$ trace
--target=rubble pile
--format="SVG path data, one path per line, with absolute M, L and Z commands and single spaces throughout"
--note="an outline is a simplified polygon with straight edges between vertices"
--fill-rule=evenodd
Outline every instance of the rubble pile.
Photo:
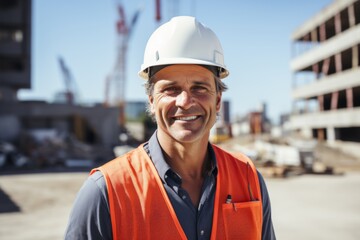
M 9 168 L 38 168 L 55 166 L 76 167 L 91 167 L 98 158 L 98 153 L 95 147 L 79 141 L 74 137 L 70 135 L 61 134 L 53 130 L 38 130 L 34 131 L 28 131 L 22 134 L 16 143 L 4 142 L 0 143 L 0 169 Z
M 309 174 L 334 174 L 336 166 L 333 160 L 332 165 L 326 157 L 330 155 L 335 156 L 339 159 L 343 158 L 343 154 L 335 149 L 329 150 L 331 147 L 324 147 L 324 144 L 319 143 L 315 140 L 309 140 L 290 138 L 276 139 L 265 136 L 246 136 L 239 138 L 234 138 L 228 141 L 221 143 L 220 146 L 231 152 L 241 152 L 249 157 L 263 174 L 269 177 L 286 177 L 308 173 Z

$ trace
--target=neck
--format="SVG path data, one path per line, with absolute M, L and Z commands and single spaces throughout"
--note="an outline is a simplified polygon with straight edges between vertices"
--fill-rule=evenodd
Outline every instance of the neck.
M 201 194 L 201 189 L 203 184 L 204 178 L 204 173 L 205 173 L 209 163 L 207 151 L 208 139 L 206 136 L 200 140 L 195 142 L 188 143 L 178 142 L 171 138 L 167 135 L 163 134 L 158 134 L 158 140 L 164 152 L 165 158 L 170 167 L 178 174 L 182 177 L 182 182 L 181 187 L 186 190 L 190 196 L 192 202 L 195 207 L 197 207 L 199 203 Z
M 164 152 L 166 160 L 170 167 L 175 171 L 183 178 L 189 177 L 194 179 L 198 178 L 202 178 L 203 173 L 207 160 L 207 150 L 208 140 L 201 140 L 197 142 L 185 143 L 181 143 L 165 137 L 158 135 L 158 139 L 161 146 Z

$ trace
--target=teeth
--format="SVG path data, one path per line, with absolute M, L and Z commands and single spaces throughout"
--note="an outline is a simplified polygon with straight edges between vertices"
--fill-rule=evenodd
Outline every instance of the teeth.
M 194 120 L 198 117 L 196 116 L 189 116 L 185 117 L 176 117 L 175 120 L 180 120 L 187 121 Z

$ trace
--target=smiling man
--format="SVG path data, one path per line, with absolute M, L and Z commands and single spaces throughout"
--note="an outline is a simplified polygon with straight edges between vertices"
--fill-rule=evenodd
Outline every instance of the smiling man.
M 229 73 L 224 64 L 223 51 L 220 43 L 213 31 L 203 25 L 194 18 L 182 16 L 174 18 L 157 29 L 150 38 L 145 49 L 144 60 L 139 75 L 146 80 L 145 86 L 148 97 L 148 111 L 157 122 L 157 130 L 149 140 L 136 149 L 93 170 L 78 194 L 70 217 L 65 239 L 247 239 L 275 239 L 271 216 L 270 203 L 264 180 L 248 158 L 240 153 L 235 156 L 209 143 L 209 134 L 221 105 L 222 92 L 227 88 L 222 81 Z
M 152 79 L 154 86 L 154 92 L 149 96 L 150 108 L 151 113 L 155 115 L 158 125 L 158 139 L 162 142 L 177 142 L 189 145 L 188 147 L 195 147 L 193 143 L 198 143 L 207 144 L 210 130 L 216 119 L 216 114 L 220 108 L 221 93 L 216 90 L 214 78 L 212 72 L 201 66 L 195 65 L 187 65 L 171 65 L 159 71 Z

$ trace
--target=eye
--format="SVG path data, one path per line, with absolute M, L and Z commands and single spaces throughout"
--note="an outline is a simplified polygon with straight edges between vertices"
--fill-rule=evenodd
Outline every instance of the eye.
M 199 86 L 194 86 L 192 89 L 193 92 L 196 93 L 205 93 L 209 90 L 204 86 L 198 85 Z
M 179 89 L 176 87 L 169 87 L 165 88 L 162 92 L 168 95 L 173 95 L 179 92 Z

